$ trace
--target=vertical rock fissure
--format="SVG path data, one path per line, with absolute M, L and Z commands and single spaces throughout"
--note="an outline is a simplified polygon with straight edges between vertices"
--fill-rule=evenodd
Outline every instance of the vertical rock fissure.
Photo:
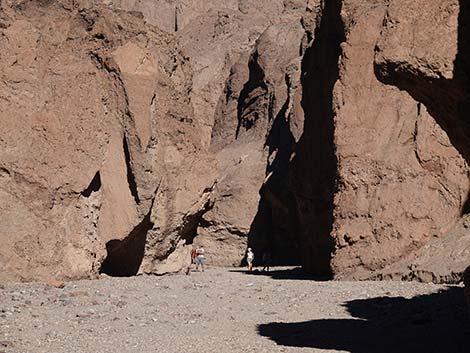
M 174 31 L 177 32 L 178 32 L 178 8 L 179 7 L 175 6 L 174 17 Z
M 289 207 L 290 219 L 290 231 L 294 233 L 300 244 L 302 256 L 302 263 L 305 269 L 313 274 L 332 277 L 331 260 L 334 249 L 334 242 L 331 235 L 333 224 L 334 199 L 337 177 L 337 162 L 334 141 L 334 128 L 333 91 L 335 84 L 339 77 L 339 68 L 338 63 L 341 52 L 340 44 L 345 41 L 344 26 L 340 16 L 342 4 L 340 0 L 325 1 L 320 22 L 316 29 L 312 46 L 307 49 L 302 61 L 302 98 L 301 102 L 305 117 L 303 134 L 297 144 L 295 157 L 292 162 L 289 181 L 291 194 Z
M 130 191 L 137 205 L 138 204 L 140 203 L 140 199 L 138 193 L 137 184 L 135 180 L 135 177 L 132 170 L 131 159 L 130 153 L 128 145 L 126 136 L 124 136 L 123 141 L 123 147 L 125 158 L 127 173 L 127 179 Z

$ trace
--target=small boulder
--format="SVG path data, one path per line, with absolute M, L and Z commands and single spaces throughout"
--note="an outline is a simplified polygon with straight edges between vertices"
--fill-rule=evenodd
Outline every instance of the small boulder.
M 65 283 L 62 281 L 52 278 L 45 280 L 45 282 L 46 284 L 52 287 L 59 288 L 61 289 L 65 287 Z

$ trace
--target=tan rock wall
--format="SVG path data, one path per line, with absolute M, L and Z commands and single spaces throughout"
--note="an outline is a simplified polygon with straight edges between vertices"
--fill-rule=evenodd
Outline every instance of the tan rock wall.
M 344 23 L 355 21 L 348 29 L 347 41 L 342 45 L 342 54 L 340 60 L 340 76 L 335 88 L 335 139 L 339 170 L 338 191 L 335 196 L 335 220 L 333 232 L 337 248 L 333 260 L 334 271 L 341 277 L 365 278 L 374 271 L 396 261 L 434 238 L 443 236 L 457 221 L 468 193 L 467 165 L 444 131 L 421 103 L 416 101 L 405 92 L 383 84 L 375 77 L 374 67 L 375 45 L 380 39 L 384 16 L 395 10 L 395 4 L 376 6 L 359 13 L 354 6 L 343 5 Z M 412 43 L 419 53 L 419 38 L 425 37 L 426 27 L 416 27 L 416 18 L 422 16 L 415 13 L 413 26 L 418 42 Z M 448 26 L 453 25 L 453 35 L 457 31 L 454 10 L 445 21 Z M 411 11 L 400 6 L 400 11 L 409 18 Z M 442 53 L 452 56 L 452 50 L 446 48 Z M 395 56 L 400 52 L 396 47 L 390 50 Z M 394 45 L 395 40 L 385 40 L 386 45 Z M 412 38 L 407 34 L 401 34 L 405 38 Z M 423 18 L 430 13 L 423 11 Z M 400 27 L 405 21 L 400 20 Z
M 142 19 L 131 14 L 113 12 L 90 2 L 79 3 L 65 0 L 58 2 L 25 2 L 14 8 L 8 3 L 2 3 L 2 75 L 1 94 L 3 98 L 0 107 L 2 117 L 1 140 L 1 211 L 0 234 L 3 244 L 0 260 L 3 269 L 0 280 L 95 277 L 104 259 L 125 244 L 130 247 L 129 237 L 165 238 L 170 244 L 157 250 L 166 254 L 172 252 L 182 235 L 178 230 L 204 208 L 215 180 L 212 175 L 214 160 L 203 150 L 191 119 L 192 113 L 186 92 L 191 78 L 183 58 L 168 43 L 170 37 L 144 25 Z M 159 264 L 154 249 L 150 247 L 128 257 L 130 261 L 145 254 L 147 260 L 145 271 L 155 271 Z M 167 217 L 163 228 L 156 213 L 160 200 L 164 198 Z M 207 172 L 208 178 L 201 178 L 201 163 Z M 123 256 L 122 263 L 116 268 L 125 269 L 127 259 Z M 184 181 L 194 179 L 195 172 L 199 177 L 195 184 Z M 134 271 L 141 271 L 139 263 Z

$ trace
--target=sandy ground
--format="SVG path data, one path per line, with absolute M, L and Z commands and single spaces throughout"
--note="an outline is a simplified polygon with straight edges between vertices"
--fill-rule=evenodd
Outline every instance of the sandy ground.
M 420 352 L 433 353 L 470 352 L 469 347 L 464 345 L 464 340 L 470 341 L 467 313 L 464 307 L 462 287 L 457 286 L 449 287 L 429 284 L 394 282 L 318 282 L 304 276 L 299 269 L 278 268 L 268 273 L 247 274 L 237 269 L 208 268 L 206 272 L 159 277 L 153 276 L 141 276 L 129 278 L 115 278 L 105 277 L 98 280 L 68 282 L 63 290 L 42 284 L 6 284 L 0 286 L 0 352 L 32 352 L 36 353 L 71 352 L 267 352 L 351 352 L 359 353 L 380 352 Z

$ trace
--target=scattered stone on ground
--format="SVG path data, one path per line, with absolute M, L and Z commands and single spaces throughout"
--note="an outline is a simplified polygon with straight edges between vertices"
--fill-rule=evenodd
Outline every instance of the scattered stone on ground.
M 67 282 L 62 289 L 38 283 L 6 284 L 0 288 L 0 352 L 10 353 L 109 352 L 167 352 L 339 352 L 367 353 L 380 352 L 469 352 L 464 343 L 469 334 L 462 286 L 448 286 L 410 282 L 341 282 L 335 281 L 319 282 L 303 274 L 298 268 L 276 268 L 269 273 L 258 271 L 246 273 L 241 269 L 210 268 L 204 272 L 160 277 L 147 275 L 127 278 L 105 277 L 98 280 Z

